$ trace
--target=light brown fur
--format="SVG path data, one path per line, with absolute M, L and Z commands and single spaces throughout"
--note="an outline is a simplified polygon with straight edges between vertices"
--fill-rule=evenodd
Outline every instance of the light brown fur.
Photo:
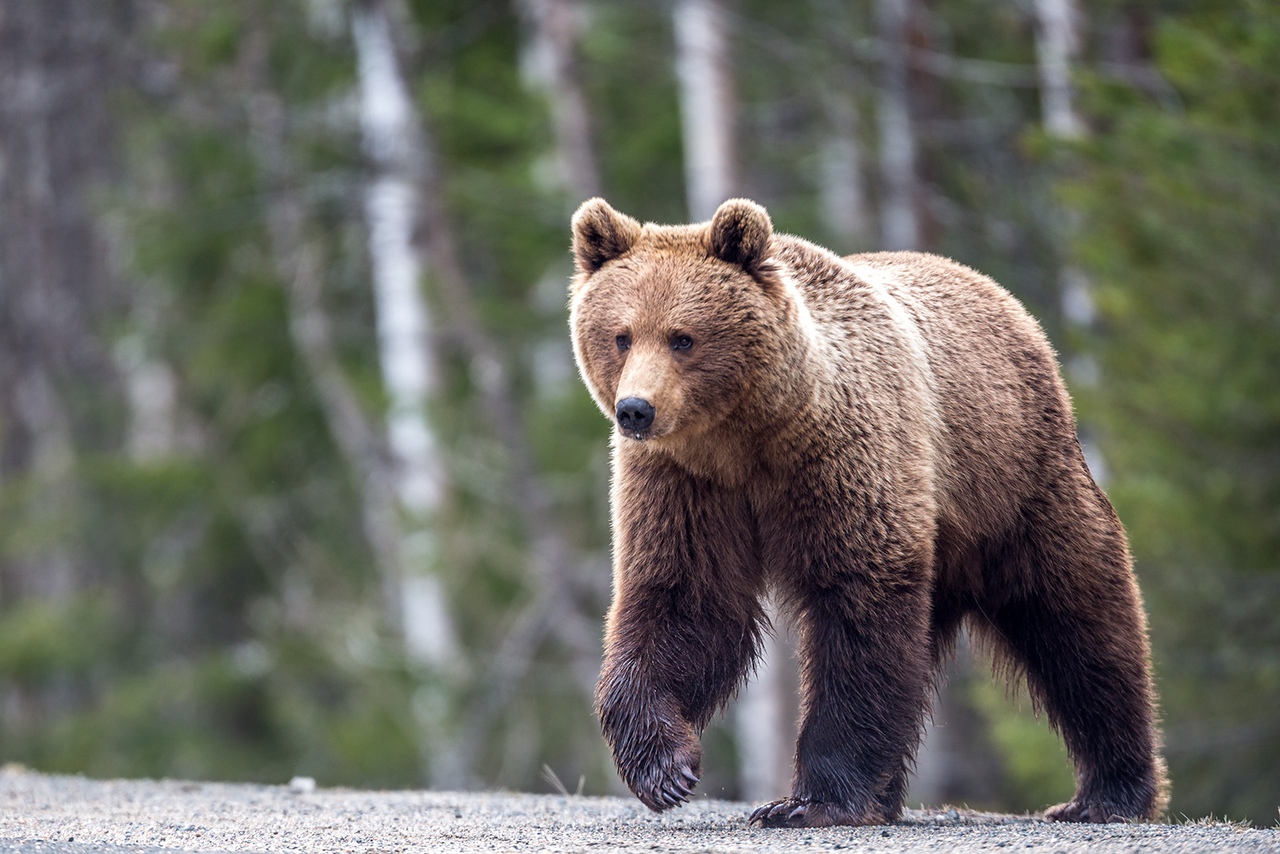
M 898 817 L 933 678 L 963 621 L 990 645 L 1011 672 L 1022 674 L 1076 761 L 1079 789 L 1074 800 L 1048 812 L 1054 820 L 1148 819 L 1160 811 L 1165 790 L 1143 613 L 1120 522 L 1087 470 L 1077 442 L 1071 406 L 1052 351 L 1038 325 L 1008 293 L 979 273 L 943 258 L 919 253 L 879 253 L 842 258 L 796 237 L 774 234 L 765 210 L 743 199 L 724 203 L 710 223 L 685 226 L 642 225 L 596 199 L 583 204 L 572 223 L 577 273 L 571 287 L 571 327 L 580 373 L 604 413 L 624 424 L 613 437 L 614 592 L 596 707 L 622 777 L 642 801 L 657 810 L 683 802 L 700 773 L 699 733 L 745 677 L 754 659 L 764 619 L 759 602 L 767 587 L 776 592 L 801 631 L 802 721 L 792 795 L 758 809 L 751 819 L 765 826 L 879 823 Z

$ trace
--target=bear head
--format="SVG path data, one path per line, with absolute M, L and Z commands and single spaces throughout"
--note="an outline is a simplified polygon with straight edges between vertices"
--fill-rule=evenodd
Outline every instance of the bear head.
M 773 258 L 774 233 L 766 210 L 753 202 L 736 198 L 721 205 L 709 223 L 682 226 L 643 225 L 597 198 L 583 203 L 571 221 L 576 272 L 571 287 L 571 330 L 578 367 L 597 404 L 625 438 L 662 444 L 702 434 L 721 425 L 743 432 L 755 427 L 763 411 L 752 403 L 764 385 L 785 330 L 791 301 L 780 265 Z

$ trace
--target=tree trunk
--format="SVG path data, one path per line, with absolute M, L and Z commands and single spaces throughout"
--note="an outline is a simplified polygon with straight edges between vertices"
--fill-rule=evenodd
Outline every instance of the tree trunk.
M 472 288 L 463 269 L 445 202 L 439 169 L 427 118 L 412 111 L 412 105 L 405 97 L 400 114 L 408 125 L 393 142 L 407 147 L 401 168 L 411 187 L 420 218 L 413 247 L 433 273 L 442 310 L 449 316 L 450 330 L 467 353 L 487 423 L 492 424 L 506 454 L 512 509 L 520 521 L 529 556 L 529 579 L 534 592 L 499 645 L 488 670 L 483 674 L 484 685 L 463 717 L 462 726 L 451 747 L 457 757 L 455 776 L 437 781 L 455 786 L 468 782 L 478 756 L 493 736 L 493 723 L 505 712 L 540 648 L 549 637 L 558 640 L 568 652 L 575 677 L 585 697 L 590 697 L 598 673 L 600 646 L 598 627 L 576 608 L 577 562 L 552 514 L 549 496 L 537 477 L 534 454 L 521 423 L 516 396 L 500 347 L 486 332 L 475 305 Z M 374 56 L 394 50 L 382 2 L 364 0 L 359 13 L 374 16 L 379 47 Z
M 533 74 L 548 99 L 555 142 L 555 158 L 559 182 L 576 204 L 588 198 L 601 195 L 602 186 L 592 143 L 589 110 L 579 79 L 576 47 L 582 11 L 577 0 L 521 0 L 520 6 L 531 23 L 532 37 L 530 60 Z
M 734 95 L 726 35 L 725 10 L 720 0 L 677 0 L 673 12 L 676 52 L 676 70 L 678 79 L 686 178 L 686 195 L 691 219 L 698 221 L 710 219 L 718 205 L 736 191 L 737 180 L 734 138 Z
M 387 440 L 395 465 L 395 492 L 409 519 L 399 544 L 401 567 L 386 578 L 395 626 L 401 629 L 410 657 L 436 668 L 449 669 L 457 650 L 442 587 L 430 570 L 436 554 L 431 525 L 444 501 L 444 470 L 436 439 L 426 415 L 426 405 L 440 384 L 435 356 L 430 340 L 429 307 L 421 292 L 422 266 L 412 235 L 421 217 L 416 185 L 422 155 L 419 125 L 398 63 L 385 10 L 379 1 L 357 4 L 352 21 L 359 82 L 361 130 L 373 173 L 365 195 L 381 369 L 388 400 Z
M 0 620 L 22 610 L 58 612 L 89 596 L 110 570 L 109 562 L 92 550 L 82 521 L 92 513 L 80 464 L 85 453 L 116 453 L 122 446 L 127 403 L 105 333 L 111 319 L 124 312 L 124 292 L 114 276 L 108 237 L 94 215 L 97 194 L 119 174 L 116 123 L 110 108 L 112 90 L 126 79 L 132 8 L 130 2 L 84 4 L 65 0 L 8 0 L 0 5 L 0 271 L 0 504 L 6 508 L 0 555 Z M 16 734 L 62 717 L 87 696 L 96 677 L 42 672 L 36 680 L 8 677 L 0 724 Z
M 117 448 L 121 441 L 125 398 L 103 331 L 109 313 L 123 309 L 123 293 L 114 279 L 107 239 L 93 216 L 95 195 L 117 172 L 114 122 L 110 108 L 111 90 L 125 79 L 131 4 L 82 4 L 68 0 L 8 0 L 0 11 L 0 180 L 0 424 L 0 489 L 24 481 L 32 485 L 24 524 L 37 540 L 73 512 L 79 493 L 74 463 L 80 451 Z M 20 557 L 0 556 L 0 591 L 11 599 L 26 596 L 64 597 L 85 587 L 100 574 L 95 556 L 79 553 L 72 538 L 51 539 Z
M 421 690 L 432 695 L 414 704 L 421 730 L 420 743 L 429 781 L 435 785 L 457 785 L 471 778 L 471 768 L 449 732 L 450 696 L 439 680 L 458 674 L 459 653 L 444 589 L 435 573 L 439 550 L 434 530 L 445 495 L 445 467 L 425 408 L 439 387 L 439 372 L 432 343 L 429 307 L 422 291 L 423 262 L 414 232 L 424 220 L 419 185 L 426 158 L 420 123 L 400 67 L 385 6 L 378 0 L 363 0 L 352 9 L 352 34 L 356 51 L 363 141 L 373 172 L 365 194 L 380 365 L 388 399 L 387 444 L 394 464 L 393 489 L 405 516 L 391 561 L 399 561 L 384 577 L 389 612 L 402 635 L 408 658 L 428 667 L 432 674 Z
M 840 251 L 846 254 L 868 243 L 868 219 L 866 195 L 863 179 L 863 159 L 857 106 L 848 95 L 836 94 L 828 99 L 828 114 L 831 125 L 823 144 L 821 155 L 821 182 L 819 191 L 824 222 L 832 234 L 841 240 Z
M 920 228 L 916 206 L 917 184 L 915 168 L 916 144 L 910 109 L 908 21 L 910 0 L 875 0 L 875 15 L 881 50 L 881 76 L 878 94 L 878 119 L 880 135 L 881 205 L 881 230 L 882 248 L 889 250 L 918 249 L 920 241 Z
M 692 221 L 710 220 L 721 201 L 739 194 L 735 144 L 735 106 L 725 9 L 720 0 L 676 0 L 673 17 L 686 178 L 686 199 Z M 794 686 L 788 645 L 767 635 L 754 679 L 744 687 L 732 711 L 740 760 L 739 773 L 740 797 L 754 800 L 769 799 L 789 790 L 791 748 L 795 737 Z
M 1036 51 L 1040 82 L 1042 122 L 1046 133 L 1061 140 L 1078 140 L 1086 134 L 1086 128 L 1074 105 L 1074 89 L 1071 78 L 1072 68 L 1078 57 L 1080 40 L 1079 28 L 1080 16 L 1074 0 L 1036 0 Z M 1070 246 L 1079 228 L 1078 218 L 1069 211 L 1059 210 L 1059 252 L 1063 259 L 1058 278 L 1063 319 L 1067 327 L 1083 332 L 1093 327 L 1096 317 L 1092 285 L 1087 275 L 1070 257 Z M 1090 385 L 1097 383 L 1099 371 L 1097 361 L 1091 353 L 1078 351 L 1066 354 L 1064 362 L 1068 376 L 1074 382 Z M 1082 447 L 1094 477 L 1100 482 L 1105 479 L 1104 461 L 1088 438 L 1087 425 L 1081 425 Z
M 1040 77 L 1042 119 L 1046 132 L 1065 139 L 1073 139 L 1082 136 L 1084 128 L 1074 107 L 1071 67 L 1078 53 L 1079 37 L 1077 26 L 1078 14 L 1074 0 L 1035 0 L 1037 65 Z

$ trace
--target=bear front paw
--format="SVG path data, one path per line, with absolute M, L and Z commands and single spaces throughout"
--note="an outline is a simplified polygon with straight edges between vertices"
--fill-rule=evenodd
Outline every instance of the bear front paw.
M 610 670 L 599 686 L 597 710 L 600 716 L 603 734 L 610 745 L 619 775 L 636 797 L 652 810 L 659 812 L 686 803 L 700 778 L 702 752 L 698 734 L 682 713 L 676 700 L 669 695 L 636 689 L 636 678 L 618 678 L 618 674 L 627 675 L 626 669 Z
M 773 801 L 756 809 L 749 818 L 749 823 L 764 828 L 786 828 L 843 826 L 860 826 L 884 824 L 886 820 L 882 813 L 874 808 L 858 809 L 845 804 L 817 801 L 806 798 L 791 797 Z
M 684 804 L 692 796 L 694 788 L 699 781 L 701 768 L 701 748 L 696 739 L 669 750 L 645 751 L 643 756 L 629 762 L 620 756 L 617 764 L 623 780 L 640 801 L 652 810 L 659 812 Z

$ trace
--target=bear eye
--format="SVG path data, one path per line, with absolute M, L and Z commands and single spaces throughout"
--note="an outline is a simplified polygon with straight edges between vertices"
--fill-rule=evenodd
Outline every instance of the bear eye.
M 616 337 L 615 342 L 619 351 L 626 351 L 630 349 L 631 345 L 631 340 L 630 335 L 622 334 L 617 336 Z
M 687 350 L 691 348 L 694 342 L 690 336 L 686 335 L 678 335 L 671 338 L 670 345 L 673 350 Z

